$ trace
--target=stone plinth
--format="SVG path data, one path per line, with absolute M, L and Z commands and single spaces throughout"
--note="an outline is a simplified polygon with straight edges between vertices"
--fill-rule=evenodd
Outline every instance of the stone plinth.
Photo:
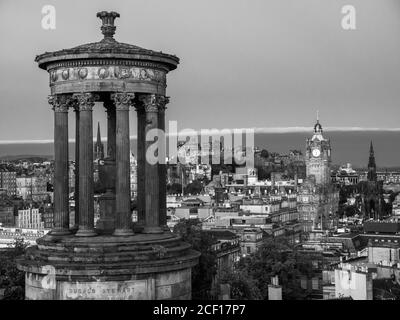
M 198 263 L 199 253 L 191 249 L 190 245 L 181 241 L 179 237 L 170 233 L 162 234 L 142 234 L 126 237 L 100 236 L 92 237 L 90 244 L 83 238 L 71 236 L 58 237 L 49 235 L 37 240 L 38 246 L 30 247 L 24 259 L 19 261 L 19 268 L 26 272 L 26 299 L 37 300 L 116 300 L 123 300 L 184 299 L 191 299 L 191 268 Z

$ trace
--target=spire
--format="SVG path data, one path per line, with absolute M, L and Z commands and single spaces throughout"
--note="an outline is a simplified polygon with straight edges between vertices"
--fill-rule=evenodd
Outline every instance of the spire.
M 317 121 L 315 125 L 314 126 L 314 132 L 317 133 L 321 133 L 323 132 L 321 124 L 319 122 L 319 110 L 317 110 Z
M 376 164 L 374 155 L 374 151 L 372 141 L 370 143 L 369 159 L 368 164 L 368 171 L 367 178 L 368 176 L 368 181 L 377 181 Z
M 101 144 L 101 140 L 100 127 L 100 123 L 98 122 L 97 137 L 97 144 Z
M 98 160 L 100 159 L 104 159 L 104 146 L 101 141 L 100 124 L 98 121 L 97 138 L 96 142 L 94 145 L 94 159 Z

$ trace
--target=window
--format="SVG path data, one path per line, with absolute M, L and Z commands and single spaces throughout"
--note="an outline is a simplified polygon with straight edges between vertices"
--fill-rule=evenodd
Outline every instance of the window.
M 319 279 L 317 278 L 313 278 L 312 281 L 312 289 L 314 290 L 318 290 L 319 288 Z
M 247 253 L 248 254 L 252 253 L 251 252 L 251 248 L 250 247 L 246 247 Z
M 307 289 L 307 279 L 303 278 L 302 277 L 301 282 L 300 284 L 302 289 Z

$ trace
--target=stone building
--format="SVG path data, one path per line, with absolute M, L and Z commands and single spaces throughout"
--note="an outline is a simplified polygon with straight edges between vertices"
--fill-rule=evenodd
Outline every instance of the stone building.
M 0 190 L 4 190 L 5 192 L 8 196 L 12 196 L 16 194 L 17 190 L 16 176 L 16 172 L 7 170 L 8 169 L 0 169 Z
M 323 130 L 321 125 L 318 120 L 314 127 L 314 133 L 311 139 L 307 139 L 306 146 L 306 153 L 305 157 L 306 165 L 306 177 L 314 176 L 316 184 L 328 184 L 330 181 L 331 150 L 330 140 L 325 138 L 323 135 Z
M 330 218 L 334 216 L 338 208 L 339 197 L 339 193 L 337 189 L 331 182 L 331 175 L 330 171 L 331 161 L 331 149 L 330 140 L 324 137 L 322 126 L 317 119 L 314 129 L 314 133 L 311 139 L 307 139 L 306 144 L 306 169 L 307 174 L 306 179 L 298 189 L 298 197 L 297 199 L 299 218 L 303 226 L 303 231 L 308 232 L 319 228 L 319 230 L 329 228 Z
M 21 177 L 17 177 L 16 181 L 17 183 L 17 196 L 22 197 L 23 200 L 39 201 L 43 201 L 48 198 L 47 185 L 47 181 L 46 177 L 42 176 L 25 176 Z
M 43 222 L 41 211 L 40 213 L 39 208 L 34 208 L 30 207 L 24 209 L 18 210 L 18 222 L 17 224 L 18 228 L 33 229 L 37 229 L 39 230 L 44 229 L 44 220 Z
M 131 151 L 130 156 L 130 175 L 131 193 L 131 199 L 135 199 L 135 198 L 137 195 L 137 160 L 133 153 Z
M 13 227 L 15 226 L 14 207 L 12 203 L 8 203 L 5 201 L 0 203 L 0 225 L 3 227 Z
M 385 213 L 384 206 L 385 202 L 383 196 L 383 181 L 378 179 L 374 151 L 372 141 L 371 141 L 369 153 L 368 168 L 367 177 L 367 181 L 361 181 L 358 186 L 361 197 L 361 211 L 365 218 L 369 218 L 378 219 L 382 218 Z

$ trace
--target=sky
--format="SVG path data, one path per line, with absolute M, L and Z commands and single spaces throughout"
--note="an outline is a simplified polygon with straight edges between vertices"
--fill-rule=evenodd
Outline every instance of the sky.
M 299 128 L 313 127 L 318 109 L 320 120 L 324 127 L 341 128 L 400 128 L 400 0 L 392 0 L 156 0 L 84 0 L 55 1 L 51 0 L 0 0 L 0 28 L 2 35 L 2 44 L 0 52 L 0 141 L 47 140 L 53 138 L 53 114 L 47 102 L 49 91 L 48 74 L 34 63 L 35 56 L 46 51 L 53 51 L 101 40 L 100 21 L 96 16 L 97 11 L 118 11 L 121 16 L 116 22 L 117 29 L 115 37 L 118 41 L 177 55 L 181 60 L 179 68 L 168 75 L 167 95 L 171 97 L 167 112 L 167 120 L 178 121 L 178 128 L 264 128 L 271 130 L 277 127 L 284 131 L 295 131 Z M 56 9 L 56 30 L 44 30 L 41 25 L 42 15 L 41 10 L 44 5 L 54 5 Z M 343 30 L 341 6 L 352 4 L 356 10 L 356 30 Z M 94 111 L 94 131 L 99 120 L 105 134 L 106 117 L 100 104 Z M 131 135 L 136 135 L 136 113 L 131 110 Z M 73 111 L 70 115 L 70 130 L 72 139 L 74 130 Z

